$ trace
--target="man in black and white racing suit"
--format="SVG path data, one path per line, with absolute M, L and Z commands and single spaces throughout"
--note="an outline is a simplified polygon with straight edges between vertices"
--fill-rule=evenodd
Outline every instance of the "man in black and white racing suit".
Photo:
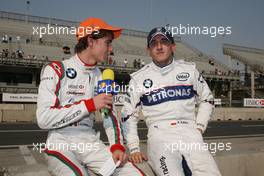
M 181 176 L 186 175 L 205 176 L 216 176 L 221 175 L 213 158 L 208 150 L 204 150 L 202 134 L 205 131 L 213 109 L 213 96 L 206 82 L 196 68 L 195 63 L 189 62 L 182 60 L 175 60 L 172 53 L 175 49 L 175 43 L 173 38 L 169 32 L 163 27 L 160 28 L 155 28 L 149 33 L 147 41 L 149 54 L 153 58 L 152 62 L 136 72 L 132 74 L 127 95 L 122 112 L 124 135 L 131 154 L 130 157 L 133 162 L 138 163 L 148 159 L 140 150 L 137 130 L 138 112 L 141 109 L 148 128 L 148 157 L 149 163 L 157 175 L 162 176 Z M 187 168 L 183 169 L 182 164 L 183 161 L 187 163 Z M 198 104 L 198 112 L 195 116 L 195 105 Z

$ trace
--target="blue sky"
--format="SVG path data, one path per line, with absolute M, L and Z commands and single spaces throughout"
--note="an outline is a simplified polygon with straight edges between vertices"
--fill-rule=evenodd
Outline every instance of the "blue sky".
M 90 16 L 99 17 L 105 19 L 108 23 L 126 28 L 144 31 L 148 31 L 154 27 L 164 25 L 169 23 L 173 26 L 185 25 L 189 24 L 192 26 L 231 26 L 232 34 L 213 38 L 208 35 L 185 35 L 181 37 L 185 40 L 191 45 L 206 53 L 206 54 L 215 56 L 219 60 L 224 61 L 224 57 L 222 53 L 222 43 L 228 43 L 251 47 L 261 48 L 264 49 L 264 0 L 205 0 L 164 0 L 162 1 L 156 0 L 96 0 L 98 1 L 84 0 L 30 0 L 29 13 L 32 15 L 57 18 L 76 21 L 80 21 Z M 26 13 L 26 0 L 0 0 L 0 10 L 21 13 Z

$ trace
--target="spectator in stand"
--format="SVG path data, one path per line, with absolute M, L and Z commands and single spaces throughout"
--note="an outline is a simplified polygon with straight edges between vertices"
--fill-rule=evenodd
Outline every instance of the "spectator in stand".
M 43 40 L 41 35 L 39 38 L 39 44 L 43 44 Z
M 137 62 L 137 67 L 139 70 L 141 63 L 141 59 L 139 58 Z
M 11 53 L 11 58 L 14 59 L 16 58 L 16 53 L 14 52 Z
M 124 61 L 124 67 L 127 67 L 128 63 L 128 60 L 126 58 Z
M 7 43 L 7 40 L 6 42 L 5 37 L 2 37 L 2 43 Z
M 114 58 L 113 60 L 113 66 L 117 65 L 116 64 L 116 60 Z
M 108 60 L 108 64 L 111 66 L 113 64 L 113 60 L 112 57 L 109 57 Z
M 7 48 L 5 51 L 5 57 L 8 57 L 9 55 L 9 50 Z
M 23 50 L 20 49 L 16 51 L 17 57 L 17 58 L 21 58 L 19 59 L 23 58 L 23 54 L 24 54 Z
M 30 39 L 27 38 L 26 40 L 26 44 L 30 43 Z
M 21 38 L 19 37 L 21 36 L 17 36 L 16 39 L 19 44 Z
M 2 49 L 1 56 L 1 57 L 5 57 L 5 49 Z
M 36 60 L 37 59 L 36 55 L 32 55 L 32 59 Z
M 143 59 L 142 58 L 141 64 L 141 68 L 145 66 L 145 63 Z
M 13 42 L 12 41 L 12 37 L 10 35 L 9 37 L 9 43 Z
M 137 60 L 135 58 L 133 62 L 133 67 L 136 68 L 137 66 Z
M 214 65 L 214 64 L 213 60 L 209 59 L 209 63 L 210 65 Z
M 5 34 L 2 38 L 2 43 L 8 43 L 8 36 L 6 35 Z

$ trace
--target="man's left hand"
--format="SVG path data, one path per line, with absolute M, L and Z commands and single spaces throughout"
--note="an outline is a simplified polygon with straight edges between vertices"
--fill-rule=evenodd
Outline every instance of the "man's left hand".
M 197 128 L 198 131 L 202 134 L 203 134 L 203 130 L 199 128 Z
M 122 166 L 126 163 L 128 159 L 128 155 L 124 152 L 120 150 L 117 150 L 112 153 L 112 157 L 115 163 L 117 163 L 118 161 L 122 162 L 120 164 L 120 166 Z

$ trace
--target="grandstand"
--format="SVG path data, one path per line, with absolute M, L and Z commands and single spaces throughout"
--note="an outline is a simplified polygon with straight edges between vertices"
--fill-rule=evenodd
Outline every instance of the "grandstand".
M 39 76 L 42 65 L 54 60 L 61 60 L 69 58 L 74 52 L 74 46 L 76 43 L 76 39 L 75 35 L 58 34 L 50 35 L 44 35 L 41 37 L 35 33 L 33 28 L 49 25 L 55 27 L 63 26 L 64 27 L 78 27 L 78 22 L 69 21 L 58 19 L 33 16 L 27 16 L 23 14 L 13 13 L 0 11 L 0 23 L 1 27 L 0 32 L 0 36 L 7 38 L 5 42 L 3 37 L 0 47 L 1 56 L 0 65 L 7 72 L 2 74 L 0 82 L 1 92 L 7 91 L 12 92 L 24 92 L 28 86 L 31 92 L 36 92 L 39 82 Z M 102 68 L 109 67 L 115 70 L 118 83 L 127 84 L 129 79 L 128 73 L 136 71 L 139 67 L 134 67 L 134 61 L 139 59 L 146 64 L 152 61 L 146 50 L 146 40 L 148 33 L 140 31 L 124 29 L 122 33 L 122 36 L 113 42 L 114 53 L 110 56 L 115 62 L 115 64 L 104 63 L 99 67 Z M 181 40 L 179 36 L 175 37 L 176 47 L 175 55 L 177 59 L 183 59 L 187 61 L 195 62 L 199 71 L 203 74 L 206 80 L 210 82 L 209 85 L 214 85 L 213 88 L 222 89 L 222 83 L 229 84 L 228 81 L 239 81 L 239 76 L 231 73 L 233 72 L 229 68 L 203 53 Z M 23 69 L 19 71 L 15 71 L 20 67 L 25 68 L 29 71 L 31 71 L 31 76 L 27 76 L 24 80 L 18 80 L 15 76 L 12 79 L 7 76 L 11 71 L 11 70 L 23 75 Z M 70 48 L 66 54 L 64 51 L 64 47 Z M 124 67 L 124 62 L 125 58 L 128 62 Z M 32 80 L 30 84 L 26 80 Z M 17 53 L 21 53 L 19 57 Z M 24 84 L 21 85 L 20 81 Z
M 251 67 L 252 70 L 257 72 L 264 73 L 264 50 L 262 49 L 251 48 L 242 46 L 238 46 L 229 44 L 224 44 L 223 49 L 223 53 L 230 56 L 232 59 L 236 59 L 242 62 Z
M 229 60 L 238 60 L 242 62 L 245 66 L 245 71 L 242 75 L 244 76 L 244 82 L 241 82 L 236 84 L 232 86 L 232 89 L 236 90 L 237 96 L 244 97 L 264 98 L 264 77 L 263 72 L 264 74 L 264 50 L 255 48 L 240 46 L 229 44 L 224 44 L 223 47 L 223 53 L 228 56 Z

